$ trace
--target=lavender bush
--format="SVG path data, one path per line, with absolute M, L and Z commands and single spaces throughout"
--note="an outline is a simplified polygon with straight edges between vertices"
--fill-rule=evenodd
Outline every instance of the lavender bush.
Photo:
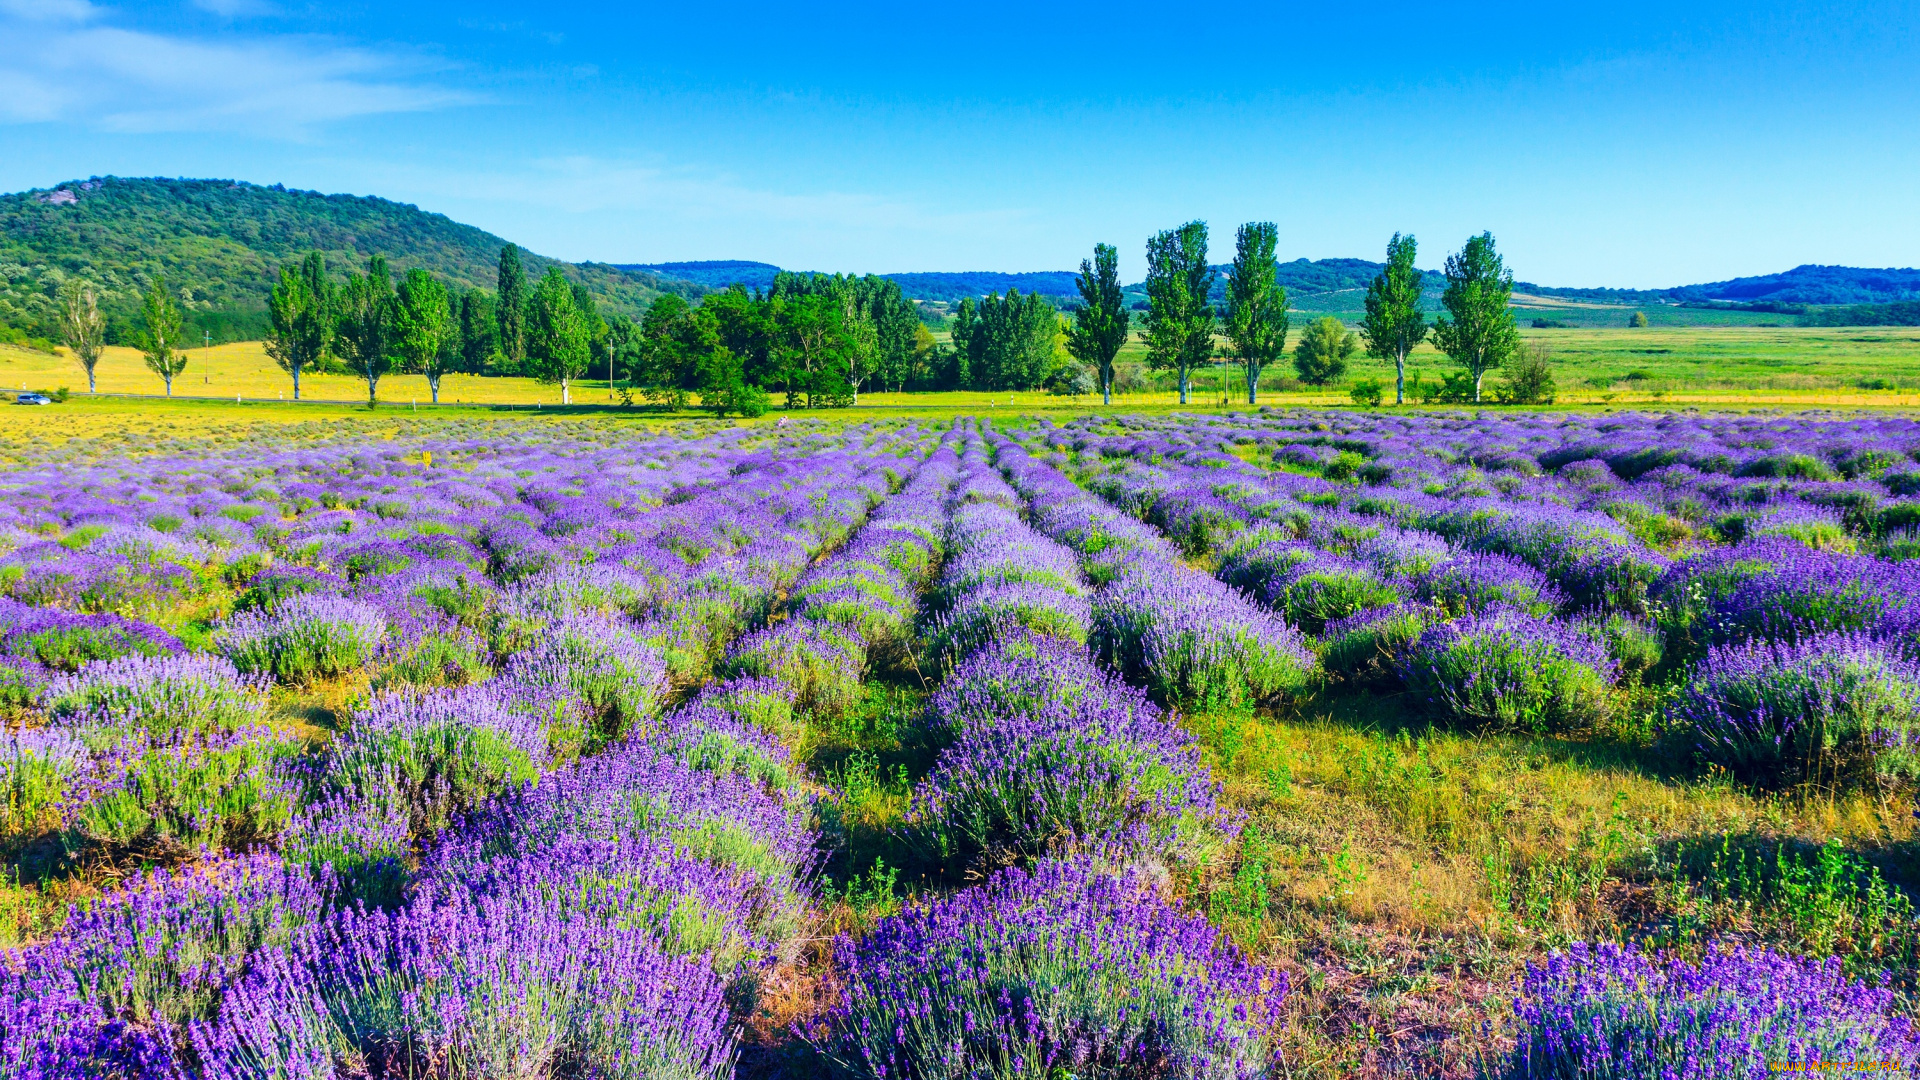
M 1495 609 L 1425 629 L 1406 649 L 1399 670 L 1411 693 L 1437 716 L 1456 722 L 1532 731 L 1557 731 L 1584 727 L 1607 715 L 1608 683 L 1615 669 L 1603 645 L 1565 623 L 1505 608 Z
M 340 596 L 315 592 L 289 595 L 264 612 L 241 612 L 228 621 L 218 637 L 219 648 L 241 671 L 271 674 L 282 681 L 299 682 L 343 674 L 371 660 L 386 635 L 386 620 L 372 607 Z
M 1704 760 L 1720 765 L 1744 781 L 1770 786 L 1806 783 L 1858 783 L 1911 782 L 1920 772 L 1920 666 L 1903 649 L 1862 634 L 1828 634 L 1808 638 L 1796 643 L 1758 642 L 1712 649 L 1667 715 L 1669 727 Z
M 1881 1062 L 1891 1071 L 1908 1071 L 1920 1057 L 1920 1036 L 1898 1009 L 1896 994 L 1845 979 L 1838 959 L 1806 960 L 1768 952 L 1710 950 L 1698 964 L 1643 954 L 1629 947 L 1577 944 L 1540 965 L 1529 965 L 1515 1009 L 1523 1028 L 1518 1046 L 1497 1074 L 1515 1080 L 1569 1077 L 1618 1078 L 1655 1076 L 1689 1080 L 1778 1076 L 1781 1066 Z
M 841 938 L 835 945 L 836 966 L 844 973 L 843 998 L 826 1019 L 819 1039 L 840 1065 L 858 1076 L 938 1078 L 1119 1077 L 1142 1076 L 1248 1078 L 1265 1075 L 1287 979 L 1249 964 L 1216 929 L 1170 905 L 1142 877 L 1102 873 L 1088 865 L 1048 862 L 1031 871 L 1005 870 L 985 884 L 884 921 L 862 941 Z

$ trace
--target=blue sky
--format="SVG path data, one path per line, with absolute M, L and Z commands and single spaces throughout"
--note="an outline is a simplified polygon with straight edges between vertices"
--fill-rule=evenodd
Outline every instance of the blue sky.
M 0 0 L 0 191 L 98 174 L 211 176 L 400 199 L 482 226 L 548 255 L 619 262 L 747 257 L 796 268 L 855 271 L 1072 269 L 1096 241 L 1118 244 L 1129 279 L 1143 273 L 1146 236 L 1194 217 L 1210 221 L 1220 262 L 1242 220 L 1278 221 L 1284 257 L 1380 256 L 1394 230 L 1415 232 L 1430 267 L 1471 233 L 1490 228 L 1520 278 L 1548 284 L 1654 287 L 1781 270 L 1805 262 L 1882 266 L 1920 265 L 1920 4 L 1616 3 L 1127 6 L 381 3 L 232 0 L 117 5 L 78 0 Z

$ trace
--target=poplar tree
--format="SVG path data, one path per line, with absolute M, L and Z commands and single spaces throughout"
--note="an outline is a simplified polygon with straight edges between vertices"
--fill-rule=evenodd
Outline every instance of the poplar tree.
M 391 323 L 392 348 L 402 359 L 407 369 L 424 375 L 429 386 L 431 401 L 437 405 L 441 378 L 457 360 L 457 354 L 444 348 L 454 325 L 445 287 L 424 270 L 416 268 L 408 270 L 397 289 Z
M 1082 260 L 1076 284 L 1083 301 L 1067 334 L 1067 347 L 1075 359 L 1094 368 L 1100 384 L 1104 404 L 1111 405 L 1115 357 L 1128 339 L 1130 314 L 1125 305 L 1117 267 L 1117 249 L 1111 245 L 1096 243 L 1093 260 Z
M 1429 330 L 1421 305 L 1424 277 L 1415 266 L 1417 245 L 1414 236 L 1395 233 L 1388 245 L 1386 265 L 1369 286 L 1365 300 L 1366 315 L 1359 325 L 1371 355 L 1395 364 L 1395 405 L 1404 404 L 1406 360 L 1412 349 L 1424 339 Z
M 1271 222 L 1255 222 L 1242 225 L 1236 235 L 1236 257 L 1228 272 L 1224 329 L 1235 357 L 1243 367 L 1248 404 L 1256 404 L 1259 376 L 1264 367 L 1283 356 L 1290 325 L 1287 313 L 1287 289 L 1277 284 L 1277 226 Z
M 498 348 L 512 374 L 520 374 L 520 368 L 527 356 L 526 325 L 529 297 L 523 264 L 516 246 L 508 243 L 502 250 L 499 258 L 496 309 Z
M 383 256 L 375 255 L 369 258 L 366 274 L 350 274 L 342 292 L 335 337 L 335 348 L 338 355 L 352 364 L 367 382 L 369 406 L 377 405 L 377 384 L 392 367 L 390 330 L 393 316 L 394 296 L 391 273 Z
M 70 280 L 59 288 L 59 326 L 63 340 L 82 365 L 87 375 L 89 393 L 96 393 L 96 367 L 104 348 L 105 321 L 98 305 L 98 291 L 92 283 L 84 280 Z
M 591 328 L 575 301 L 573 290 L 557 266 L 550 266 L 534 290 L 527 312 L 526 338 L 527 355 L 540 379 L 545 382 L 558 383 L 562 390 L 562 405 L 570 404 L 570 382 L 585 373 L 591 360 Z
M 335 301 L 322 254 L 314 250 L 298 267 L 283 266 L 269 300 L 269 312 L 272 329 L 265 342 L 266 352 L 291 375 L 294 401 L 301 400 L 300 375 L 305 368 L 319 365 L 332 346 L 336 320 Z
M 1436 320 L 1432 332 L 1435 346 L 1455 363 L 1465 368 L 1474 385 L 1473 402 L 1481 403 L 1484 373 L 1500 366 L 1518 350 L 1520 341 L 1510 302 L 1514 276 L 1497 253 L 1490 231 L 1469 239 L 1462 251 L 1446 260 L 1445 273 L 1448 283 L 1441 302 L 1447 313 Z
M 1149 364 L 1156 369 L 1177 371 L 1180 404 L 1189 404 L 1191 370 L 1212 358 L 1213 311 L 1209 299 L 1213 273 L 1207 263 L 1208 240 L 1206 223 L 1197 221 L 1156 234 L 1148 243 L 1148 274 L 1146 284 L 1150 304 L 1145 332 Z
M 166 396 L 171 397 L 172 380 L 183 371 L 187 363 L 187 356 L 178 350 L 184 331 L 182 312 L 167 287 L 163 276 L 156 276 L 143 296 L 142 309 L 143 330 L 139 335 L 138 344 L 147 368 L 163 379 Z

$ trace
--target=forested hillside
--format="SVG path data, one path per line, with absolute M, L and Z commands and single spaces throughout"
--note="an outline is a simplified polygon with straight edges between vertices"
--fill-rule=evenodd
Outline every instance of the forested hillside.
M 85 276 L 100 285 L 111 324 L 124 327 L 138 304 L 138 292 L 159 272 L 186 295 L 187 314 L 195 329 L 228 340 L 261 336 L 266 301 L 277 268 L 318 249 L 338 272 L 362 267 L 370 255 L 381 254 L 397 269 L 423 267 L 452 287 L 494 289 L 496 264 L 505 239 L 414 206 L 373 197 L 331 195 L 224 180 L 104 177 L 0 197 L 0 323 L 41 336 L 52 336 L 53 293 L 68 276 Z M 697 297 L 703 290 L 691 283 L 599 264 L 560 264 L 569 279 L 586 284 L 605 312 L 637 316 L 662 291 Z M 527 271 L 537 278 L 554 260 L 528 254 Z

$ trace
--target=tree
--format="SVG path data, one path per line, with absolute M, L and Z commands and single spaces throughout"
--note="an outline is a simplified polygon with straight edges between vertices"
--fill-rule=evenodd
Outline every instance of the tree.
M 1486 372 L 1498 367 L 1513 355 L 1519 346 L 1518 330 L 1509 305 L 1514 277 L 1504 266 L 1490 231 L 1469 239 L 1461 252 L 1447 259 L 1445 273 L 1448 283 L 1441 302 L 1447 313 L 1435 321 L 1432 333 L 1435 346 L 1463 369 L 1473 384 L 1473 403 L 1481 403 L 1482 383 Z
M 1627 324 L 1629 328 L 1644 328 L 1648 326 L 1648 319 L 1644 312 L 1636 311 L 1630 316 Z
M 415 268 L 407 271 L 401 281 L 393 304 L 390 330 L 392 349 L 401 359 L 405 370 L 426 376 L 432 402 L 437 404 L 441 379 L 458 357 L 444 347 L 455 329 L 445 287 L 423 269 Z
M 265 342 L 266 352 L 291 375 L 294 401 L 301 398 L 300 376 L 304 369 L 321 364 L 333 345 L 336 314 L 332 285 L 326 273 L 324 256 L 315 250 L 297 267 L 282 267 L 269 301 L 269 312 L 272 330 Z
M 541 381 L 560 384 L 562 391 L 562 404 L 570 404 L 570 382 L 584 374 L 591 361 L 591 329 L 575 302 L 572 288 L 557 266 L 550 266 L 534 290 L 527 310 L 526 331 L 527 358 Z
M 498 348 L 504 362 L 502 366 L 514 374 L 520 374 L 527 355 L 526 326 L 529 299 L 524 269 L 517 246 L 509 244 L 502 248 L 499 258 L 497 300 L 495 306 Z
M 847 355 L 851 347 L 844 321 L 844 307 L 832 294 L 796 295 L 785 300 L 782 310 L 783 317 L 786 395 L 788 408 L 794 408 L 802 392 L 810 409 L 820 402 L 835 403 L 848 396 Z
M 1177 370 L 1180 404 L 1189 404 L 1191 371 L 1212 359 L 1213 310 L 1209 298 L 1213 274 L 1207 263 L 1208 240 L 1206 223 L 1197 221 L 1156 234 L 1148 243 L 1148 272 L 1146 284 L 1149 301 L 1145 332 L 1149 364 L 1157 370 Z
M 98 291 L 91 282 L 75 279 L 62 284 L 59 291 L 59 326 L 62 338 L 87 373 L 89 393 L 96 393 L 96 366 L 104 349 L 105 321 L 98 304 Z
M 1061 333 L 1058 312 L 1039 294 L 1022 295 L 1011 288 L 1005 297 L 990 293 L 976 304 L 964 298 L 950 332 L 956 349 L 966 355 L 967 385 L 981 389 L 1033 389 L 1045 383 L 1054 366 L 1054 349 Z
M 1325 316 L 1310 324 L 1303 334 L 1296 349 L 1293 362 L 1301 381 L 1310 385 L 1324 385 L 1337 381 L 1345 375 L 1348 361 L 1359 349 L 1359 337 L 1347 330 L 1337 317 Z
M 1096 243 L 1093 260 L 1082 260 L 1076 285 L 1083 302 L 1074 314 L 1074 322 L 1067 334 L 1067 348 L 1075 359 L 1095 370 L 1104 405 L 1111 405 L 1114 359 L 1128 339 L 1131 317 L 1123 297 L 1117 267 L 1117 249 L 1111 245 Z
M 654 300 L 640 322 L 633 376 L 650 402 L 672 411 L 684 408 L 689 392 L 703 386 L 703 363 L 720 345 L 717 325 L 710 313 L 704 317 L 678 295 L 664 294 Z
M 1255 222 L 1242 225 L 1236 235 L 1236 256 L 1228 272 L 1224 329 L 1234 355 L 1244 369 L 1248 404 L 1256 404 L 1260 371 L 1284 355 L 1290 324 L 1287 312 L 1288 298 L 1286 289 L 1277 283 L 1277 226 L 1271 222 Z
M 1395 233 L 1387 248 L 1387 264 L 1369 286 L 1365 300 L 1366 316 L 1361 323 L 1361 332 L 1372 355 L 1395 364 L 1395 404 L 1404 404 L 1406 360 L 1411 351 L 1426 336 L 1428 329 L 1421 303 L 1424 276 L 1414 267 L 1417 245 L 1414 236 Z
M 367 381 L 369 407 L 377 405 L 377 383 L 392 367 L 390 332 L 395 301 L 391 274 L 383 255 L 370 256 L 365 274 L 350 274 L 341 295 L 335 333 L 335 351 Z
M 148 369 L 164 380 L 166 396 L 171 397 L 172 380 L 184 370 L 188 358 L 178 350 L 184 330 L 181 310 L 168 289 L 164 277 L 156 275 L 143 297 L 141 314 L 144 328 L 138 335 L 138 345 Z
M 879 328 L 874 317 L 873 306 L 850 277 L 845 287 L 840 290 L 840 300 L 842 307 L 842 322 L 846 332 L 848 376 L 852 404 L 857 405 L 860 386 L 865 379 L 874 373 L 880 357 L 880 343 Z
M 461 369 L 469 373 L 484 373 L 500 349 L 494 299 L 491 294 L 479 289 L 468 290 L 461 298 L 459 316 L 459 335 L 461 358 Z

